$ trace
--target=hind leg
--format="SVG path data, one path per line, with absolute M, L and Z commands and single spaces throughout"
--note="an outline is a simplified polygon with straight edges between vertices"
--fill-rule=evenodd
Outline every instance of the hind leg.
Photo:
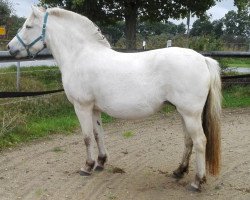
M 190 136 L 193 142 L 193 146 L 195 150 L 196 156 L 196 174 L 194 182 L 190 185 L 196 190 L 200 190 L 201 184 L 205 182 L 206 182 L 206 174 L 205 157 L 206 143 L 206 139 L 205 135 L 203 131 L 201 119 L 201 112 L 196 112 L 192 113 L 188 112 L 179 112 L 182 114 L 185 125 L 187 132 Z
M 103 139 L 104 132 L 102 127 L 101 112 L 97 111 L 94 111 L 93 114 L 92 120 L 93 122 L 94 134 L 97 145 L 99 152 L 97 162 L 96 170 L 98 170 L 100 171 L 104 169 L 104 164 L 106 163 L 107 159 L 107 152 L 104 143 L 104 137 Z
M 188 134 L 184 120 L 182 119 L 183 126 L 184 138 L 185 145 L 184 147 L 184 151 L 183 155 L 182 160 L 179 166 L 173 173 L 176 178 L 182 178 L 186 172 L 187 174 L 189 170 L 189 162 L 192 151 L 193 146 L 193 142 L 189 134 Z

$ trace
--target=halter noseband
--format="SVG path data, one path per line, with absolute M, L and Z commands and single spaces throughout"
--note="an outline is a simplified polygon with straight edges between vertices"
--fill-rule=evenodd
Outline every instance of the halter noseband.
M 46 12 L 44 16 L 43 27 L 42 26 L 42 31 L 41 35 L 32 42 L 29 44 L 25 44 L 23 40 L 21 38 L 17 32 L 17 35 L 16 36 L 19 41 L 23 46 L 26 49 L 28 56 L 33 58 L 46 47 L 45 39 L 46 27 L 48 16 L 48 12 Z M 43 43 L 43 48 L 41 50 L 34 54 L 31 53 L 30 50 L 31 47 L 39 41 L 42 41 Z

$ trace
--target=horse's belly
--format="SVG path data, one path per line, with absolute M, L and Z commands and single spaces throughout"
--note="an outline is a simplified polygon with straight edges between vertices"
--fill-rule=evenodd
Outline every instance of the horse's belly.
M 111 104 L 102 104 L 96 105 L 96 108 L 106 113 L 111 116 L 116 118 L 127 119 L 136 119 L 143 118 L 149 116 L 153 114 L 159 110 L 162 104 L 163 103 L 157 102 L 152 103 L 144 102 L 136 102 L 138 103 L 133 102 L 129 103 L 130 102 L 124 102 L 120 101 L 122 102 L 118 102 Z

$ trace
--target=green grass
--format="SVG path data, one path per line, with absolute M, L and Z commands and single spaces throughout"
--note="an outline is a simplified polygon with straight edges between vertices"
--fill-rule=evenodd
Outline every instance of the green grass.
M 51 150 L 56 153 L 61 152 L 64 150 L 60 147 L 55 147 Z
M 166 104 L 166 106 L 165 104 L 161 110 L 161 112 L 168 113 L 170 113 L 176 110 L 175 106 L 174 106 L 170 104 Z
M 220 63 L 222 67 L 235 67 L 250 68 L 250 59 L 248 58 L 221 58 L 217 59 Z
M 233 86 L 228 88 L 224 90 L 223 91 L 223 104 L 222 102 L 223 108 L 239 108 L 250 107 L 250 86 Z
M 133 137 L 134 135 L 135 134 L 131 131 L 127 131 L 123 133 L 123 137 L 127 139 Z

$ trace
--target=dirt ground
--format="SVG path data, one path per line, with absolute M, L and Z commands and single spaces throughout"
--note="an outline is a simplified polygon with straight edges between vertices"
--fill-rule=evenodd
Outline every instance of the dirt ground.
M 85 149 L 82 136 L 79 131 L 69 136 L 55 135 L 48 139 L 6 150 L 0 153 L 0 200 L 30 199 L 28 200 L 45 199 L 61 200 L 65 199 L 82 200 L 152 200 L 185 199 L 221 199 L 225 200 L 236 199 L 250 199 L 250 108 L 246 109 L 224 110 L 222 120 L 222 161 L 222 171 L 219 177 L 208 176 L 207 182 L 203 187 L 203 191 L 199 193 L 189 191 L 188 186 L 195 176 L 194 165 L 194 155 L 192 156 L 190 173 L 178 182 L 171 176 L 181 159 L 184 144 L 180 116 L 176 113 L 165 114 L 161 113 L 144 120 L 136 121 L 126 121 L 118 120 L 104 126 L 106 132 L 105 136 L 106 146 L 109 152 L 109 162 L 104 172 L 96 172 L 90 177 L 79 176 L 78 171 L 85 161 Z M 127 138 L 123 135 L 127 131 L 131 131 L 134 136 Z

